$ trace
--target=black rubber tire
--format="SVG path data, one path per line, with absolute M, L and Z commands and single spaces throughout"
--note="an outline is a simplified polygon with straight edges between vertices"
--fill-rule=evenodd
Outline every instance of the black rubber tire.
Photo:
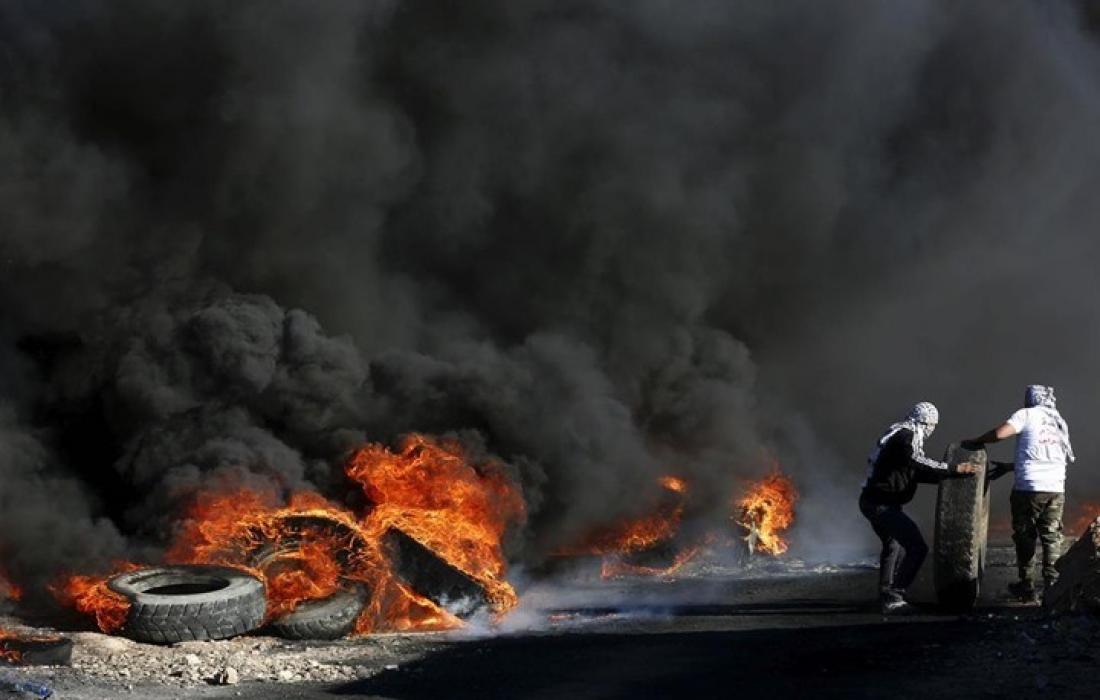
M 48 665 L 56 666 L 65 665 L 70 665 L 73 645 L 71 640 L 59 637 L 41 637 L 29 636 L 25 638 L 15 637 L 0 641 L 0 650 L 17 652 L 19 656 L 18 661 L 14 661 L 7 657 L 0 655 L 0 665 L 15 665 L 19 666 Z
M 256 629 L 263 623 L 266 606 L 264 587 L 260 580 L 237 569 L 212 566 L 169 566 L 145 568 L 119 575 L 107 582 L 110 589 L 126 597 L 132 603 L 127 620 L 121 631 L 126 636 L 139 641 L 157 643 L 174 643 L 183 641 L 221 639 L 236 636 Z
M 970 451 L 954 444 L 948 448 L 946 460 L 952 467 L 966 461 L 980 465 L 978 473 L 947 478 L 940 482 L 937 500 L 933 558 L 935 587 L 938 601 L 944 608 L 956 612 L 965 612 L 974 608 L 979 596 L 984 570 L 989 514 L 989 493 L 987 473 L 987 457 L 984 450 Z
M 339 639 L 348 635 L 354 630 L 356 622 L 366 603 L 366 596 L 363 590 L 359 587 L 349 590 L 340 590 L 325 598 L 306 601 L 302 603 L 292 612 L 272 622 L 269 627 L 274 634 L 287 639 L 306 640 L 312 639 L 325 640 Z

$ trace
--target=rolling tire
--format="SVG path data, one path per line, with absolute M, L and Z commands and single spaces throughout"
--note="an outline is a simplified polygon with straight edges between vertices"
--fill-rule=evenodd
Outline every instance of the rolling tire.
M 955 612 L 965 612 L 974 608 L 979 596 L 984 570 L 989 514 L 989 493 L 987 473 L 987 458 L 985 450 L 971 451 L 954 444 L 948 448 L 946 460 L 951 467 L 969 461 L 979 465 L 977 474 L 945 478 L 940 482 L 936 507 L 935 536 L 933 556 L 935 590 L 940 606 Z
M 108 582 L 109 589 L 125 597 L 131 605 L 122 633 L 138 641 L 164 644 L 184 641 L 222 639 L 246 633 L 259 627 L 263 622 L 266 606 L 264 587 L 261 581 L 237 569 L 213 566 L 168 566 L 141 569 L 116 576 Z
M 340 590 L 325 598 L 305 601 L 299 604 L 295 610 L 271 623 L 269 628 L 274 634 L 288 639 L 305 640 L 310 639 L 329 640 L 342 638 L 354 630 L 356 622 L 366 603 L 366 597 L 361 587 L 350 590 Z

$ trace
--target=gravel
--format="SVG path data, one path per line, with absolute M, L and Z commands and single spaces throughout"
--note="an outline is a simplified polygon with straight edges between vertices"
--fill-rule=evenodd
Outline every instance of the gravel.
M 90 632 L 61 633 L 74 641 L 71 667 L 30 667 L 9 669 L 12 673 L 45 683 L 56 689 L 58 698 L 88 699 L 119 696 L 160 698 L 179 697 L 178 689 L 209 689 L 220 697 L 232 697 L 226 686 L 242 687 L 259 684 L 336 684 L 369 678 L 389 667 L 401 665 L 432 651 L 443 642 L 439 634 L 388 634 L 328 642 L 290 641 L 266 636 L 247 636 L 215 641 L 188 641 L 169 646 L 142 644 L 125 638 Z M 0 627 L 32 633 L 52 631 L 23 626 L 14 620 L 0 618 Z M 204 693 L 189 692 L 187 696 L 206 697 Z

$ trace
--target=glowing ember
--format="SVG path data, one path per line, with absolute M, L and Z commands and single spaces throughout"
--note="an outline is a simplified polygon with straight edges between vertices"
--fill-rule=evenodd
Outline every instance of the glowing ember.
M 789 478 L 777 470 L 765 478 L 750 485 L 747 494 L 735 502 L 737 514 L 735 518 L 736 523 L 747 531 L 745 537 L 750 553 L 759 551 L 773 555 L 779 555 L 786 551 L 788 546 L 781 534 L 794 523 L 794 506 L 799 497 L 797 491 Z
M 651 566 L 629 562 L 624 557 L 617 555 L 611 555 L 605 556 L 601 565 L 601 578 L 607 579 L 622 576 L 665 576 L 673 574 L 694 558 L 702 547 L 692 546 L 680 550 L 675 556 L 671 564 L 664 566 Z
M 137 564 L 129 562 L 118 562 L 111 574 L 104 576 L 88 576 L 82 575 L 72 576 L 62 583 L 50 587 L 51 592 L 63 603 L 83 613 L 94 617 L 100 630 L 106 633 L 112 633 L 122 628 L 126 621 L 130 610 L 130 603 L 125 597 L 109 589 L 107 583 L 110 578 L 119 574 L 139 568 Z

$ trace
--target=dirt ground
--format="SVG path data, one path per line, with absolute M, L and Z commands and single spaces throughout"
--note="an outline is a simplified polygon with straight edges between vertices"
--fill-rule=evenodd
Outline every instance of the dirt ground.
M 449 634 L 389 635 L 325 644 L 290 643 L 261 636 L 154 648 L 90 634 L 75 635 L 74 667 L 16 670 L 19 675 L 43 680 L 56 689 L 55 697 L 88 700 L 108 698 L 298 698 L 317 700 L 342 697 L 417 698 L 620 698 L 742 695 L 768 697 L 860 698 L 999 697 L 1096 697 L 1095 675 L 1100 659 L 1100 623 L 1090 618 L 1046 619 L 1037 608 L 1010 605 L 1002 591 L 1012 577 L 1011 554 L 1004 547 L 993 550 L 980 608 L 965 617 L 940 614 L 932 605 L 927 576 L 917 583 L 913 598 L 926 603 L 916 615 L 885 620 L 874 605 L 876 572 L 868 563 L 812 567 L 793 562 L 756 564 L 748 569 L 701 564 L 672 579 L 590 580 L 528 589 L 522 607 L 499 628 L 481 627 Z M 235 685 L 222 685 L 226 666 L 233 666 L 240 679 Z

